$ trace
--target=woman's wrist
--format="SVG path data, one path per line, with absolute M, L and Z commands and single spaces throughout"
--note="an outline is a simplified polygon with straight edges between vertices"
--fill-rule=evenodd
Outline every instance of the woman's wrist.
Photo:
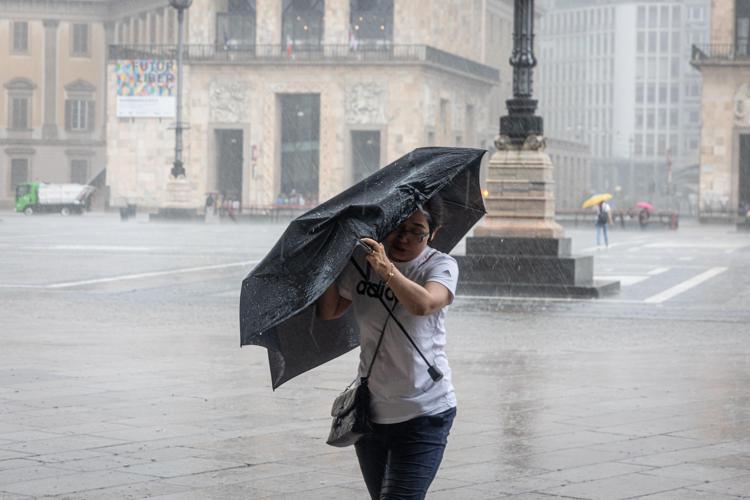
M 395 275 L 395 265 L 391 262 L 389 260 L 389 265 L 386 272 L 384 276 L 384 283 L 387 287 L 388 286 L 391 280 Z

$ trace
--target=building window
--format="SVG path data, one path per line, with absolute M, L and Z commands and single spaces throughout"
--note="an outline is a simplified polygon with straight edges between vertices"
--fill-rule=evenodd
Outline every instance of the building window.
M 10 192 L 14 193 L 17 186 L 23 183 L 28 182 L 29 178 L 29 160 L 25 158 L 11 158 L 10 185 Z
M 15 21 L 13 23 L 12 52 L 16 54 L 24 54 L 28 52 L 28 23 L 24 21 Z
M 350 0 L 350 44 L 354 49 L 360 44 L 379 45 L 393 43 L 393 29 L 394 9 L 393 0 Z
M 30 127 L 30 99 L 27 97 L 10 97 L 10 110 L 9 117 L 10 119 L 9 128 L 15 130 L 28 130 Z
M 84 159 L 72 159 L 70 163 L 70 179 L 71 183 L 84 184 L 88 184 L 89 168 L 89 164 L 88 160 Z
M 446 99 L 440 99 L 439 118 L 439 127 L 444 137 L 447 133 L 448 129 L 448 109 L 449 101 Z
M 71 131 L 89 131 L 93 129 L 94 116 L 93 115 L 95 105 L 94 101 L 85 99 L 67 99 L 65 112 L 66 114 L 66 130 Z
M 352 161 L 352 182 L 356 183 L 368 177 L 377 171 L 380 166 L 380 152 L 381 144 L 379 131 L 351 131 Z
M 324 26 L 324 0 L 283 0 L 282 25 L 282 43 L 286 45 L 287 51 L 291 51 L 295 46 L 314 45 L 321 45 Z
M 31 127 L 31 111 L 32 99 L 35 86 L 31 81 L 25 78 L 16 78 L 5 84 L 8 98 L 8 128 L 14 130 L 29 130 Z
M 91 84 L 82 80 L 78 80 L 65 86 L 66 97 L 65 104 L 65 129 L 68 131 L 81 132 L 85 132 L 93 130 L 95 125 L 95 103 L 94 99 L 95 87 Z
M 88 24 L 83 24 L 77 23 L 72 25 L 72 34 L 71 55 L 78 57 L 85 57 L 89 55 L 89 28 Z
M 735 33 L 735 41 L 738 53 L 744 55 L 748 54 L 748 47 L 750 44 L 750 0 L 736 0 L 735 7 L 735 16 L 736 20 Z
M 254 46 L 256 42 L 256 0 L 229 0 L 227 13 L 217 13 L 217 27 L 216 31 L 217 43 L 225 46 L 225 48 L 231 48 L 237 46 Z
M 641 5 L 639 5 L 637 9 L 637 26 L 640 28 L 645 28 L 646 26 L 646 7 Z

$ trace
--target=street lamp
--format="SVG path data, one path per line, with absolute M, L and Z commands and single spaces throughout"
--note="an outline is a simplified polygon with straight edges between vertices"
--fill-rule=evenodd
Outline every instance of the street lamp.
M 183 45 L 183 31 L 184 11 L 190 7 L 192 0 L 169 0 L 170 5 L 177 10 L 178 22 L 177 69 L 177 85 L 176 108 L 175 143 L 175 157 L 171 171 L 171 175 L 176 178 L 185 176 L 185 170 L 183 166 L 182 155 L 182 133 L 183 129 L 182 116 L 182 86 L 183 78 L 182 67 Z
M 500 118 L 500 135 L 508 138 L 513 145 L 521 146 L 529 136 L 543 136 L 543 119 L 535 114 L 537 102 L 533 97 L 533 68 L 538 64 L 533 52 L 534 32 L 534 0 L 514 0 L 514 18 L 513 49 L 510 61 L 513 71 L 513 98 L 506 101 L 508 115 Z

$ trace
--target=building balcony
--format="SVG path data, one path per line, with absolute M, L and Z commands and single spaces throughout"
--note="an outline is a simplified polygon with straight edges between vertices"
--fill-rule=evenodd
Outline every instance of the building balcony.
M 716 43 L 693 45 L 690 64 L 699 69 L 705 66 L 719 66 L 750 65 L 750 44 L 738 44 L 726 43 L 722 44 Z
M 185 44 L 182 59 L 191 64 L 281 65 L 366 65 L 421 64 L 495 83 L 500 81 L 499 69 L 425 45 L 375 44 L 369 45 L 361 44 L 354 48 L 349 45 L 261 45 L 219 44 L 207 45 Z M 176 45 L 110 45 L 108 55 L 110 60 L 135 59 L 176 59 Z

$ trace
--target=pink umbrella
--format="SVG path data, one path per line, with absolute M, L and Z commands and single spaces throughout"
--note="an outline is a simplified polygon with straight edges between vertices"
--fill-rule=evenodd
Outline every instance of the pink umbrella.
M 636 207 L 644 209 L 648 211 L 653 211 L 653 205 L 649 203 L 644 201 L 639 201 L 641 202 L 636 203 Z

